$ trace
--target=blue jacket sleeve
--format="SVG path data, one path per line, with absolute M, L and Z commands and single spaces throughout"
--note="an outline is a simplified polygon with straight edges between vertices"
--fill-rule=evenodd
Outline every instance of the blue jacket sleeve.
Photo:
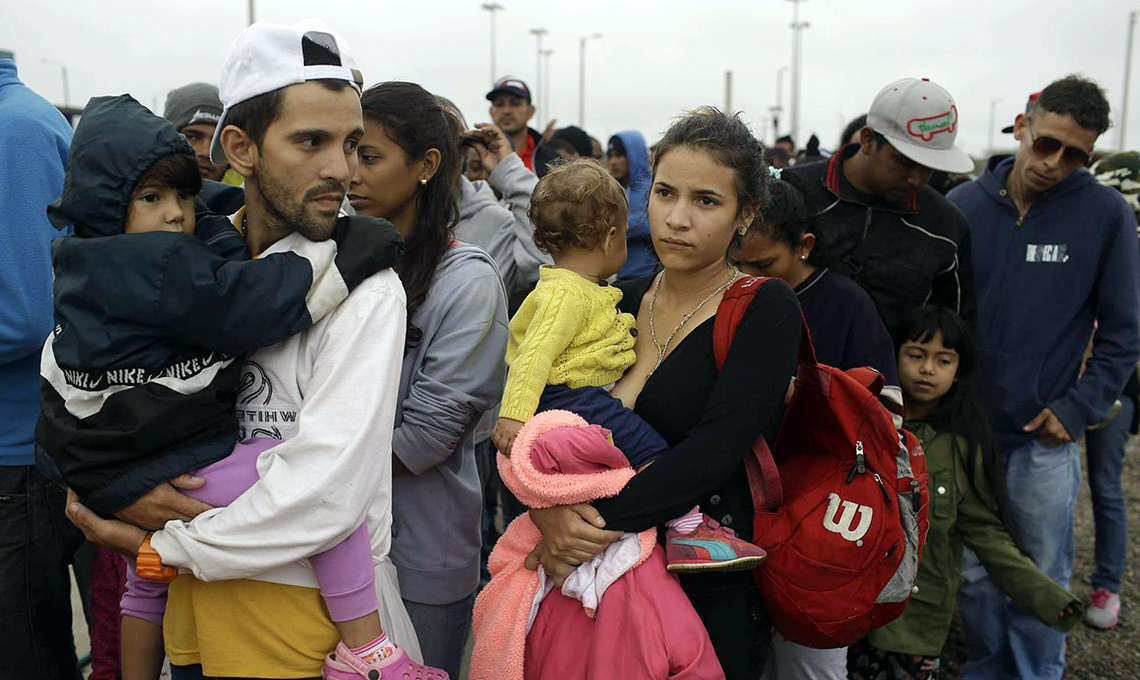
M 462 284 L 442 293 L 448 307 L 436 333 L 430 339 L 430 345 L 422 363 L 414 367 L 407 393 L 401 396 L 402 420 L 394 430 L 392 451 L 412 473 L 418 475 L 445 461 L 458 448 L 464 434 L 473 427 L 485 411 L 493 407 L 501 397 L 506 368 L 504 360 L 508 336 L 505 295 L 497 273 L 488 266 L 486 272 L 464 279 Z
M 45 207 L 61 193 L 70 134 L 62 120 L 58 130 L 30 117 L 6 115 L 0 117 L 0 192 L 0 343 L 0 364 L 12 363 L 40 351 L 53 326 L 52 303 L 52 274 L 50 240 L 61 234 L 48 223 Z
M 1073 439 L 1079 439 L 1087 427 L 1106 418 L 1114 402 L 1120 395 L 1140 356 L 1140 251 L 1137 247 L 1135 220 L 1126 204 L 1120 199 L 1111 233 L 1101 258 L 1096 286 L 1096 315 L 1098 324 L 1093 341 L 1093 350 L 1084 374 L 1075 386 L 1049 406 Z

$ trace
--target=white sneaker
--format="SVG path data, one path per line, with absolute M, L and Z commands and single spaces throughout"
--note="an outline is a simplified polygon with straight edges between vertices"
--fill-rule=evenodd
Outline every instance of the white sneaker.
M 1098 629 L 1111 629 L 1117 625 L 1121 606 L 1121 600 L 1119 595 L 1102 588 L 1092 592 L 1083 620 L 1085 624 Z

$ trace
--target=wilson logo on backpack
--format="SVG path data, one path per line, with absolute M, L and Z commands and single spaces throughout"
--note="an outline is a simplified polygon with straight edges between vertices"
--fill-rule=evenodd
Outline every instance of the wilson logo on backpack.
M 823 527 L 828 531 L 838 534 L 847 541 L 854 542 L 859 546 L 863 545 L 862 539 L 870 527 L 873 517 L 873 508 L 842 500 L 836 493 L 828 493 L 829 504 L 823 519 Z M 859 515 L 859 524 L 854 528 L 850 528 L 855 517 L 856 511 Z M 837 522 L 836 515 L 842 505 L 842 515 Z

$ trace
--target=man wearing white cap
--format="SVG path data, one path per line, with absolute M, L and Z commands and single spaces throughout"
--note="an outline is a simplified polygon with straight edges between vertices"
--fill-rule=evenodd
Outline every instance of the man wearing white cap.
M 420 659 L 418 641 L 400 597 L 396 569 L 388 557 L 391 540 L 391 447 L 405 332 L 406 302 L 402 284 L 390 268 L 362 281 L 335 310 L 306 331 L 249 356 L 238 402 L 239 438 L 272 437 L 283 441 L 258 457 L 259 480 L 228 507 L 184 512 L 188 499 L 164 484 L 131 505 L 132 517 L 151 517 L 158 528 L 142 546 L 125 539 L 129 526 L 73 510 L 73 520 L 96 541 L 182 571 L 170 586 L 163 633 L 174 680 L 226 677 L 353 679 L 405 674 L 436 680 L 447 676 L 411 662 Z M 255 256 L 329 238 L 357 163 L 356 147 L 364 132 L 359 94 L 363 81 L 343 40 L 320 21 L 308 20 L 289 25 L 254 24 L 237 36 L 225 61 L 219 90 L 223 108 L 209 151 L 213 162 L 227 162 L 244 177 L 245 206 L 231 218 Z M 306 558 L 333 547 L 363 523 L 368 527 L 384 634 L 357 650 L 344 647 L 349 635 L 334 626 Z M 376 620 L 374 613 L 353 621 Z M 377 229 L 392 227 L 377 220 Z
M 800 175 L 811 188 L 810 202 L 818 213 L 817 245 L 812 254 L 815 263 L 850 277 L 868 291 L 889 330 L 893 333 L 905 312 L 921 304 L 935 304 L 955 311 L 970 321 L 975 311 L 968 228 L 961 211 L 926 184 L 935 170 L 960 173 L 973 171 L 974 164 L 968 155 L 955 145 L 959 122 L 955 101 L 946 90 L 927 79 L 907 78 L 890 84 L 875 97 L 857 143 L 842 148 L 825 163 L 796 166 L 787 171 Z

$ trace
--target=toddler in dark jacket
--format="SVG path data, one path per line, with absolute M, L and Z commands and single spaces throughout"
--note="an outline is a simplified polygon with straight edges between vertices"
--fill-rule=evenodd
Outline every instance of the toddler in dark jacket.
M 75 134 L 62 195 L 47 210 L 56 227 L 74 226 L 74 235 L 53 242 L 56 328 L 44 347 L 41 364 L 41 417 L 36 433 L 40 462 L 75 491 L 83 503 L 101 515 L 110 516 L 167 480 L 190 471 L 206 480 L 202 489 L 186 493 L 212 506 L 227 505 L 256 482 L 258 456 L 279 441 L 262 437 L 239 442 L 235 406 L 244 355 L 305 330 L 335 309 L 362 280 L 397 263 L 403 242 L 390 224 L 373 218 L 341 216 L 324 242 L 290 234 L 288 249 L 252 259 L 241 235 L 227 217 L 195 212 L 195 198 L 202 186 L 193 150 L 168 122 L 155 116 L 127 95 L 90 100 Z M 312 558 L 315 575 L 337 628 L 350 621 L 381 633 L 365 650 L 371 657 L 401 654 L 380 630 L 368 527 L 361 525 L 339 545 Z M 165 607 L 165 586 L 141 578 L 131 569 L 124 598 L 124 674 L 152 675 L 160 661 L 161 622 Z

